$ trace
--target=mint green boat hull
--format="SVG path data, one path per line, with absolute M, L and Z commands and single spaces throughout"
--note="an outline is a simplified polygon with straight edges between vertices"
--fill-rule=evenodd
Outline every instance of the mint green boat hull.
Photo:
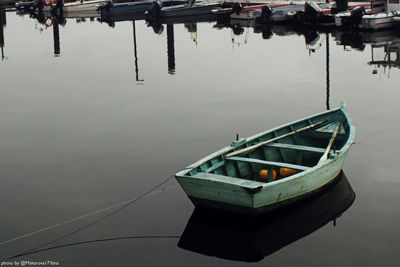
M 233 145 L 222 149 L 190 166 L 186 169 L 176 174 L 176 179 L 188 196 L 196 206 L 200 206 L 247 213 L 260 213 L 289 204 L 313 194 L 331 182 L 340 172 L 349 148 L 353 141 L 355 134 L 355 127 L 347 111 L 343 107 L 332 111 L 321 113 L 305 119 L 294 122 L 248 138 L 238 146 Z M 329 155 L 325 161 L 319 161 L 325 144 L 331 135 L 332 127 L 328 127 L 323 131 L 313 131 L 313 137 L 292 136 L 249 153 L 246 158 L 226 158 L 227 153 L 247 147 L 261 141 L 268 140 L 269 136 L 279 136 L 283 129 L 290 129 L 302 127 L 305 123 L 310 124 L 322 120 L 330 119 L 334 122 L 337 117 L 343 126 L 335 144 L 341 149 L 329 151 Z M 274 180 L 262 181 L 256 177 L 258 170 L 268 168 L 272 171 L 272 164 L 278 172 L 277 166 L 287 166 L 283 164 L 299 169 L 296 174 Z

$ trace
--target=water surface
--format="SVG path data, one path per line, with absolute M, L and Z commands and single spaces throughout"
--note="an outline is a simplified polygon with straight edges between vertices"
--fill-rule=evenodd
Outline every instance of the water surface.
M 397 137 L 400 108 L 398 104 L 400 73 L 397 67 L 368 64 L 372 60 L 388 60 L 383 44 L 391 44 L 391 51 L 398 51 L 398 34 L 394 32 L 346 36 L 342 33 L 298 32 L 282 27 L 261 30 L 245 27 L 215 27 L 215 22 L 207 23 L 165 25 L 161 34 L 157 34 L 143 21 L 116 22 L 114 28 L 98 21 L 67 19 L 67 23 L 56 31 L 31 18 L 8 12 L 3 30 L 2 50 L 4 55 L 0 64 L 0 211 L 0 242 L 8 240 L 139 196 L 189 164 L 231 143 L 237 133 L 244 137 L 334 107 L 345 101 L 357 127 L 357 136 L 345 163 L 343 170 L 356 195 L 355 201 L 336 221 L 336 226 L 329 222 L 305 236 L 256 261 L 256 265 L 283 266 L 395 266 L 400 239 L 398 228 L 400 209 L 397 203 L 400 167 L 396 162 L 400 142 Z M 163 190 L 138 201 L 115 214 L 85 229 L 53 243 L 49 247 L 91 240 L 125 238 L 109 241 L 87 243 L 48 250 L 20 257 L 15 260 L 54 260 L 65 266 L 233 266 L 245 263 L 194 252 L 180 247 L 178 243 L 195 209 L 174 179 L 163 185 Z M 2 259 L 39 247 L 86 225 L 105 214 L 99 214 L 88 218 L 1 246 L 0 255 Z M 391 53 L 391 60 L 396 61 L 396 53 Z M 134 29 L 136 40 L 136 55 L 135 59 Z

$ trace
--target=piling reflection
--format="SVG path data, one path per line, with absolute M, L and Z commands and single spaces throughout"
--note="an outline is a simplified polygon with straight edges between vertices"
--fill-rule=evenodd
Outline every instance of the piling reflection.
M 141 82 L 145 81 L 143 79 L 139 79 L 139 71 L 138 62 L 137 47 L 136 32 L 136 28 L 135 21 L 132 22 L 133 28 L 133 36 L 134 50 L 135 66 L 136 80 L 138 83 L 139 84 L 144 84 Z
M 0 39 L 1 57 L 3 61 L 5 59 L 4 50 L 5 43 L 4 32 L 4 28 L 6 25 L 7 24 L 6 19 L 6 13 L 4 7 L 3 9 L 0 3 Z
M 168 63 L 168 73 L 172 75 L 175 74 L 175 55 L 174 36 L 174 28 L 173 24 L 168 24 L 167 27 L 167 43 Z
M 236 261 L 254 262 L 259 261 L 294 242 L 312 233 L 332 221 L 334 226 L 337 220 L 353 203 L 355 199 L 355 194 L 346 176 L 342 172 L 332 184 L 316 195 L 296 204 L 281 210 L 266 214 L 260 217 L 245 217 L 233 214 L 224 214 L 220 212 L 196 208 L 190 218 L 178 244 L 180 248 L 205 255 Z
M 55 56 L 59 56 L 60 54 L 60 44 L 59 27 L 59 23 L 56 21 L 54 21 L 53 26 L 53 30 L 54 48 L 54 54 Z

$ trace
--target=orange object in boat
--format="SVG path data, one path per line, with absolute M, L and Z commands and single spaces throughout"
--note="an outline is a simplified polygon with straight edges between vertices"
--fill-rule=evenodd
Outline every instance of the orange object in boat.
M 289 168 L 280 168 L 280 175 L 286 177 L 284 176 L 289 176 L 297 173 L 297 171 Z
M 261 179 L 268 179 L 268 170 L 260 170 L 259 175 Z M 273 170 L 273 174 L 272 177 L 273 175 L 273 180 L 277 179 L 276 178 L 276 172 L 277 171 Z

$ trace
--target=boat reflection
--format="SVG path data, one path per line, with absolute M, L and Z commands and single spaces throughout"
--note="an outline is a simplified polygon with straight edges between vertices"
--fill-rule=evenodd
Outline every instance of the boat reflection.
M 314 45 L 318 41 L 320 33 L 324 33 L 327 31 L 321 32 L 314 28 L 306 27 L 297 25 L 275 24 L 270 25 L 266 24 L 258 24 L 251 20 L 235 20 L 231 19 L 230 21 L 220 22 L 213 26 L 218 29 L 226 28 L 230 28 L 234 36 L 244 35 L 242 34 L 248 35 L 249 28 L 253 28 L 253 33 L 257 34 L 261 33 L 263 39 L 271 39 L 274 35 L 279 36 L 288 36 L 293 35 L 304 36 L 306 45 Z
M 133 21 L 133 27 L 136 82 L 141 85 L 143 80 L 139 78 L 138 55 L 135 24 L 136 20 L 146 20 L 146 24 L 157 34 L 162 34 L 166 28 L 168 65 L 168 73 L 172 75 L 176 73 L 175 32 L 174 28 L 176 24 L 183 24 L 189 33 L 191 38 L 196 45 L 198 41 L 197 36 L 198 23 L 212 23 L 214 29 L 229 29 L 231 33 L 231 40 L 233 47 L 247 44 L 251 30 L 255 35 L 260 34 L 262 39 L 269 39 L 280 36 L 291 36 L 295 35 L 304 37 L 307 52 L 311 55 L 322 47 L 322 39 L 326 41 L 326 107 L 330 110 L 329 97 L 330 92 L 329 51 L 330 40 L 335 40 L 337 45 L 343 46 L 346 51 L 353 49 L 364 51 L 368 45 L 371 46 L 371 61 L 367 62 L 374 68 L 372 73 L 376 74 L 379 68 L 384 70 L 399 67 L 398 42 L 400 35 L 400 29 L 390 29 L 372 32 L 358 31 L 348 31 L 329 28 L 308 27 L 294 24 L 285 25 L 267 24 L 260 24 L 252 20 L 239 20 L 222 18 L 212 14 L 193 16 L 163 17 L 146 18 L 143 12 L 136 12 L 127 10 L 115 12 L 104 7 L 104 9 L 87 12 L 54 13 L 42 11 L 17 11 L 21 16 L 28 15 L 37 21 L 39 31 L 50 30 L 52 26 L 54 46 L 54 56 L 59 57 L 61 53 L 60 37 L 62 29 L 58 26 L 65 26 L 68 20 L 75 19 L 77 23 L 88 21 L 106 22 L 110 26 L 115 27 L 116 22 L 122 22 Z M 4 29 L 6 22 L 4 8 L 0 13 L 0 43 L 2 55 L 2 60 L 6 58 L 4 54 Z M 383 50 L 383 56 L 378 60 L 380 55 L 376 55 L 379 49 Z
M 144 13 L 132 12 L 119 13 L 107 12 L 106 13 L 107 9 L 102 9 L 101 12 L 100 16 L 98 19 L 99 22 L 103 22 L 107 23 L 110 27 L 115 27 L 115 23 L 118 22 L 131 21 L 144 20 L 146 16 L 145 15 Z
M 377 46 L 382 45 L 400 38 L 400 29 L 388 29 L 386 30 L 378 31 L 374 32 L 370 32 L 340 31 L 336 30 L 332 31 L 332 36 L 336 41 L 338 45 L 344 46 L 344 48 L 348 47 L 362 51 L 365 49 L 366 45 L 373 45 Z
M 376 45 L 371 45 L 371 61 L 368 62 L 368 64 L 374 67 L 372 74 L 378 74 L 378 68 L 383 68 L 384 74 L 388 68 L 388 79 L 390 76 L 390 72 L 391 68 L 400 68 L 400 40 L 394 40 L 396 41 L 391 41 L 384 44 Z M 379 56 L 376 55 L 379 54 Z
M 259 261 L 288 245 L 314 232 L 331 221 L 335 224 L 337 219 L 351 206 L 355 199 L 355 194 L 347 178 L 342 172 L 330 185 L 316 195 L 281 210 L 266 214 L 260 217 L 245 217 L 237 215 L 196 208 L 190 218 L 178 244 L 180 248 L 205 255 L 236 261 L 254 262 Z
M 387 72 L 387 77 L 390 78 L 390 70 L 393 68 L 400 68 L 400 29 L 386 29 L 386 30 L 371 32 L 346 32 L 334 31 L 332 33 L 338 45 L 342 45 L 346 51 L 349 47 L 357 50 L 364 51 L 368 44 L 371 48 L 371 59 L 367 64 L 373 67 L 372 74 L 378 74 L 378 69 L 382 69 L 383 74 Z
M 325 28 L 307 27 L 296 25 L 271 25 L 259 24 L 250 20 L 234 20 L 230 20 L 222 23 L 218 23 L 213 27 L 218 29 L 229 28 L 232 30 L 232 43 L 238 45 L 247 43 L 250 27 L 255 34 L 261 33 L 263 39 L 270 39 L 274 36 L 288 36 L 293 35 L 304 36 L 306 47 L 310 55 L 323 45 L 319 41 L 321 35 L 325 35 L 326 45 L 326 88 L 327 94 L 326 107 L 330 110 L 329 99 L 330 84 L 329 63 L 329 41 L 331 35 L 338 45 L 344 47 L 345 51 L 349 51 L 352 49 L 360 51 L 364 51 L 368 45 L 371 47 L 371 59 L 367 64 L 374 67 L 372 74 L 377 74 L 378 68 L 382 68 L 384 72 L 388 69 L 395 68 L 400 68 L 400 29 L 389 29 L 378 31 L 369 32 L 365 31 L 345 31 L 334 29 Z M 237 41 L 239 36 L 244 36 L 244 41 L 241 42 Z M 387 76 L 390 77 L 390 72 Z

